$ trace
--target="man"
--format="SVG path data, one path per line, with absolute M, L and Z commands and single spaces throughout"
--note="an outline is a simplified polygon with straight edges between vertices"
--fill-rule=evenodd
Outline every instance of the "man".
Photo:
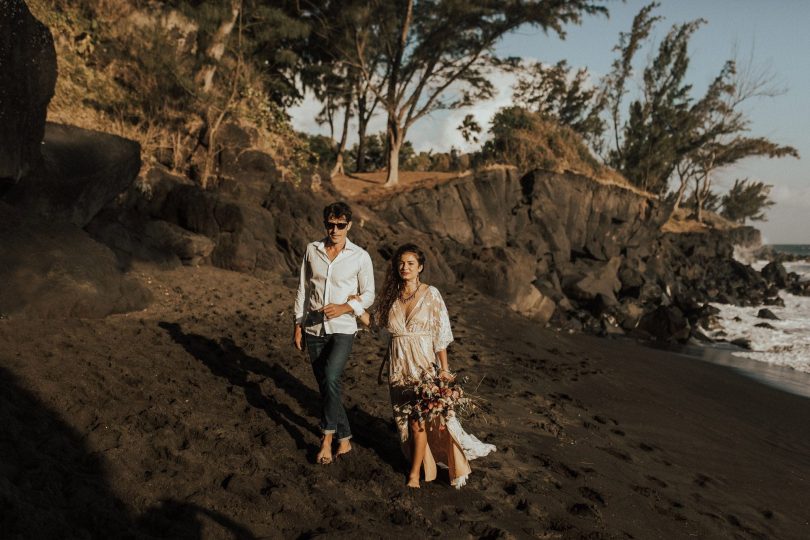
M 346 203 L 337 202 L 327 206 L 322 213 L 327 234 L 326 239 L 308 244 L 301 268 L 299 286 L 295 302 L 294 345 L 299 351 L 307 348 L 321 396 L 322 408 L 320 426 L 323 436 L 317 458 L 318 464 L 332 463 L 332 441 L 335 434 L 339 442 L 335 458 L 351 451 L 351 431 L 341 398 L 340 378 L 349 356 L 357 328 L 356 318 L 370 307 L 374 299 L 374 279 L 371 258 L 365 250 L 348 240 L 347 236 L 352 226 L 352 211 Z M 354 295 L 359 295 L 360 300 L 348 298 Z

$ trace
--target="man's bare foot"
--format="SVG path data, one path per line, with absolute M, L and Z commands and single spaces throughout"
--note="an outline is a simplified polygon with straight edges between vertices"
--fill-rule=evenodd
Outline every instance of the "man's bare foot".
M 406 485 L 411 488 L 415 488 L 417 489 L 421 487 L 420 484 L 420 480 L 418 476 L 416 477 L 408 476 L 408 480 Z
M 335 457 L 337 459 L 348 454 L 352 450 L 352 446 L 348 438 L 340 441 L 336 452 Z
M 321 440 L 321 447 L 316 457 L 316 463 L 323 465 L 331 464 L 333 459 L 331 448 L 332 442 L 332 435 L 324 435 Z

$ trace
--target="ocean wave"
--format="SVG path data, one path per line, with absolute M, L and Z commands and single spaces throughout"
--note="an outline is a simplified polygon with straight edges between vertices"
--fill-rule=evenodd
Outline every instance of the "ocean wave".
M 707 334 L 715 339 L 733 340 L 742 339 L 749 341 L 751 350 L 735 352 L 734 355 L 764 362 L 775 365 L 792 367 L 797 370 L 810 373 L 810 297 L 795 296 L 782 291 L 780 294 L 785 302 L 785 307 L 767 306 L 780 320 L 766 320 L 756 316 L 761 307 L 745 307 L 723 304 L 712 304 L 719 309 L 719 326 L 710 330 Z M 755 326 L 766 321 L 772 328 Z

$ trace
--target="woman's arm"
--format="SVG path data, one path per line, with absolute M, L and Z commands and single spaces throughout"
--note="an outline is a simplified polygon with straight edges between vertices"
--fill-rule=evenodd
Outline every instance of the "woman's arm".
M 446 349 L 445 350 L 436 351 L 436 358 L 438 362 L 439 368 L 439 376 L 444 379 L 453 379 L 452 374 L 449 368 L 448 357 Z

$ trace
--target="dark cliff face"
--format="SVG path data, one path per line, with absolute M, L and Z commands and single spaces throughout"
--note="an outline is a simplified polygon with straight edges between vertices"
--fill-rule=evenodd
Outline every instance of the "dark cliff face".
M 533 171 L 519 178 L 515 169 L 505 168 L 463 178 L 428 189 L 402 193 L 373 208 L 389 223 L 401 222 L 432 237 L 442 245 L 443 257 L 456 278 L 470 283 L 485 292 L 503 299 L 519 311 L 547 321 L 558 303 L 570 310 L 569 296 L 579 296 L 591 301 L 600 297 L 608 304 L 615 304 L 620 287 L 617 275 L 625 259 L 647 257 L 668 214 L 661 203 L 617 186 L 601 184 L 587 178 L 571 174 L 562 175 L 544 171 Z
M 41 158 L 40 147 L 43 138 L 48 103 L 54 94 L 57 70 L 56 55 L 52 36 L 48 28 L 33 17 L 23 0 L 0 0 L 0 179 L 10 179 L 16 181 L 36 167 Z

